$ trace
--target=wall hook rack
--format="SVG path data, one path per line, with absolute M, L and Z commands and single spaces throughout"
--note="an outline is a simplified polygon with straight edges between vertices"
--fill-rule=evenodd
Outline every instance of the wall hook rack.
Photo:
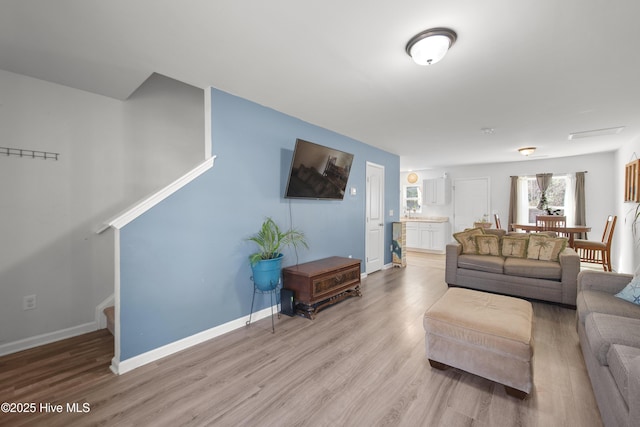
M 46 160 L 48 159 L 53 160 L 59 160 L 59 153 L 22 149 L 14 148 L 0 147 L 0 155 L 11 156 L 15 156 L 27 158 L 40 158 Z

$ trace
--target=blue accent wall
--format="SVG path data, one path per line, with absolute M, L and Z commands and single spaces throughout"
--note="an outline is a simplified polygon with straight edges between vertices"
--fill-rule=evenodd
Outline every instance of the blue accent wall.
M 361 259 L 364 272 L 365 240 L 365 177 L 366 161 L 385 167 L 385 203 L 386 223 L 385 248 L 391 245 L 391 222 L 399 220 L 400 157 L 219 90 L 212 89 L 212 128 L 213 152 L 217 157 L 213 168 L 120 230 L 121 273 L 120 297 L 121 361 L 247 315 L 250 311 L 253 288 L 248 257 L 254 250 L 252 243 L 244 240 L 258 230 L 265 217 L 270 216 L 284 228 L 292 225 L 306 234 L 310 248 L 293 253 L 285 250 L 284 266 L 336 255 Z M 356 187 L 357 195 L 345 195 L 344 201 L 294 200 L 283 197 L 296 137 L 355 154 L 347 188 Z M 269 295 L 257 295 L 255 311 L 270 306 Z M 391 263 L 391 253 L 385 250 L 385 264 Z

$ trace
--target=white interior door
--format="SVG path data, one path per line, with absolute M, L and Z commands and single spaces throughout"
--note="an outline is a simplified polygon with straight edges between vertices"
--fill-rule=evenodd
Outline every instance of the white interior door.
M 365 272 L 368 274 L 383 268 L 384 260 L 384 167 L 380 165 L 367 162 L 366 167 L 366 231 L 365 242 L 366 250 Z
M 490 215 L 490 198 L 489 177 L 482 178 L 455 179 L 453 188 L 454 194 L 454 232 L 462 231 L 466 228 L 472 227 L 474 222 L 482 219 L 484 215 Z

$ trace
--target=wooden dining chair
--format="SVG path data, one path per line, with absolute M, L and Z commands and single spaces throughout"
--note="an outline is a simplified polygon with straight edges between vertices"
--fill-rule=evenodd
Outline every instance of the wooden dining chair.
M 498 214 L 494 214 L 495 223 L 496 229 L 502 229 L 500 219 Z
M 536 226 L 540 227 L 540 231 L 555 231 L 559 236 L 568 237 L 568 233 L 565 233 L 557 231 L 557 227 L 566 227 L 566 216 L 550 215 L 536 215 Z
M 582 239 L 575 239 L 574 243 L 574 247 L 580 256 L 581 261 L 603 265 L 604 271 L 612 271 L 611 260 L 611 245 L 617 218 L 617 216 L 608 215 L 605 227 L 601 241 L 593 241 Z

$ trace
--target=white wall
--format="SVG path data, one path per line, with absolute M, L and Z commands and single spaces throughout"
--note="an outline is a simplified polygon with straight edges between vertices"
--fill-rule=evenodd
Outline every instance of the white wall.
M 135 200 L 154 192 L 191 169 L 205 159 L 204 118 L 204 91 L 158 74 L 154 73 L 134 92 L 124 104 L 124 130 L 126 153 L 124 160 L 126 167 L 125 187 L 129 200 Z
M 59 152 L 60 160 L 23 159 L 16 157 L 0 157 L 0 242 L 0 344 L 76 326 L 93 321 L 96 303 L 110 294 L 92 274 L 97 239 L 93 233 L 93 225 L 108 211 L 115 195 L 122 194 L 123 162 L 123 129 L 119 118 L 122 102 L 11 73 L 0 71 L 0 141 L 7 147 Z M 37 309 L 22 311 L 23 296 L 37 294 Z
M 0 70 L 0 146 L 47 151 L 60 153 L 59 161 L 0 156 L 0 349 L 10 343 L 94 322 L 96 306 L 113 292 L 113 249 L 109 234 L 94 234 L 100 224 L 128 205 L 155 189 L 173 180 L 204 158 L 204 130 L 203 91 L 154 74 L 132 97 L 132 101 L 124 102 Z M 37 294 L 37 309 L 22 311 L 23 296 Z
M 457 178 L 490 177 L 491 215 L 498 212 L 505 228 L 508 216 L 510 185 L 510 176 L 523 175 L 532 175 L 549 172 L 557 174 L 587 171 L 585 178 L 586 218 L 587 224 L 593 228 L 588 238 L 599 240 L 602 234 L 606 218 L 609 214 L 619 214 L 620 207 L 618 201 L 622 196 L 622 185 L 616 182 L 620 167 L 616 163 L 616 153 L 612 151 L 603 153 L 552 159 L 543 159 L 504 163 L 465 166 L 434 170 L 413 171 L 419 175 L 420 181 L 447 173 L 453 183 Z M 422 216 L 453 216 L 453 203 L 445 206 L 426 206 L 423 210 Z M 628 271 L 628 265 L 621 265 L 620 248 L 616 246 L 613 256 L 614 269 L 621 271 Z M 622 232 L 619 228 L 614 236 L 614 246 L 621 237 Z M 402 172 L 401 185 L 407 184 L 406 176 L 409 172 Z

